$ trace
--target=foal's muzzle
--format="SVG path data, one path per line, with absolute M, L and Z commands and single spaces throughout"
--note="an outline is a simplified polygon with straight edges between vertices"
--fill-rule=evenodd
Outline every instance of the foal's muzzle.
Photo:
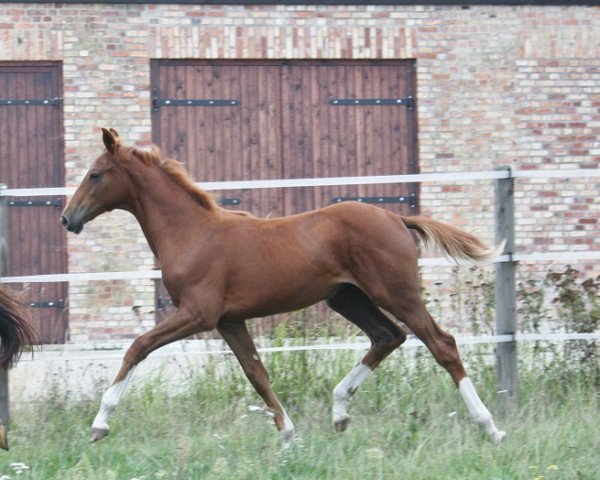
M 78 234 L 82 231 L 85 222 L 83 216 L 84 215 L 68 215 L 65 211 L 60 219 L 61 224 L 68 230 L 66 231 L 72 232 Z

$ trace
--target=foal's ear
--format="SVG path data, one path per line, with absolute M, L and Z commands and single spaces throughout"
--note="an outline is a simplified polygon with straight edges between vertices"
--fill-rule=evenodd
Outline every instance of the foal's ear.
M 103 142 L 107 150 L 110 154 L 114 154 L 116 149 L 118 135 L 114 135 L 117 133 L 105 128 L 102 128 L 102 136 Z
M 116 138 L 114 139 L 119 139 L 119 135 L 117 131 L 115 129 L 111 128 L 109 128 L 109 130 L 113 135 Z

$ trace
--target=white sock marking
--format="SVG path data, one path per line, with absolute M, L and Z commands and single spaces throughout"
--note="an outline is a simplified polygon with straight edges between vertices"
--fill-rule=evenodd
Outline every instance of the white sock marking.
M 295 429 L 294 425 L 284 408 L 282 407 L 283 410 L 284 424 L 283 432 L 289 432 L 292 434 L 294 433 Z
M 283 441 L 283 448 L 285 449 L 289 448 L 294 444 L 295 438 L 295 427 L 287 413 L 282 406 L 284 421 L 284 426 L 280 433 L 282 437 Z
M 111 386 L 104 394 L 102 398 L 100 408 L 96 416 L 92 425 L 92 428 L 104 429 L 108 430 L 109 428 L 107 423 L 119 402 L 134 372 L 135 368 L 134 366 L 128 373 L 124 380 Z
M 459 391 L 474 421 L 482 427 L 492 438 L 494 442 L 499 443 L 505 437 L 506 433 L 497 429 L 494 423 L 492 415 L 480 399 L 469 377 L 464 377 L 459 383 Z
M 281 407 L 283 415 L 283 428 L 279 432 L 281 436 L 284 443 L 284 449 L 292 446 L 294 442 L 295 432 L 295 428 L 293 423 L 282 405 Z M 265 406 L 261 407 L 257 406 L 249 406 L 248 409 L 253 412 L 257 412 L 266 415 L 270 417 L 275 417 L 275 410 Z
M 348 418 L 347 407 L 354 393 L 358 388 L 366 379 L 372 371 L 367 365 L 360 363 L 349 372 L 344 378 L 335 388 L 333 392 L 333 401 L 332 414 L 334 423 L 342 421 Z

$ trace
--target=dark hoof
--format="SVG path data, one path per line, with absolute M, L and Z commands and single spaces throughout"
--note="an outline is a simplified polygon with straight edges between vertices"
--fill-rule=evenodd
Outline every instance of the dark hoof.
M 91 442 L 93 443 L 98 441 L 105 437 L 109 434 L 109 430 L 108 429 L 98 428 L 92 428 L 92 435 L 90 441 Z
M 341 419 L 334 422 L 334 426 L 335 430 L 338 434 L 341 434 L 346 431 L 350 422 L 350 417 L 346 417 Z
M 7 435 L 7 430 L 4 424 L 0 422 L 0 448 L 1 448 L 7 451 L 9 450 Z

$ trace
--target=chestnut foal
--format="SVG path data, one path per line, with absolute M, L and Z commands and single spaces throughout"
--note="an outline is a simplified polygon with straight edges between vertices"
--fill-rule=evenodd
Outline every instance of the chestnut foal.
M 424 241 L 435 244 L 449 257 L 475 262 L 488 261 L 495 253 L 473 236 L 453 227 L 421 217 L 401 217 L 380 208 L 355 202 L 337 204 L 318 210 L 282 218 L 262 219 L 220 208 L 212 197 L 194 184 L 179 162 L 160 158 L 158 150 L 147 151 L 124 145 L 114 130 L 103 129 L 104 152 L 95 160 L 62 215 L 61 222 L 70 232 L 80 233 L 85 224 L 104 212 L 114 209 L 124 209 L 136 217 L 161 268 L 164 283 L 177 310 L 173 317 L 136 338 L 126 353 L 122 366 L 112 385 L 103 396 L 100 409 L 92 425 L 92 441 L 99 440 L 109 433 L 108 421 L 132 376 L 135 366 L 159 347 L 197 333 L 217 329 L 235 354 L 249 380 L 263 400 L 286 444 L 293 440 L 294 426 L 271 387 L 268 373 L 262 363 L 245 324 L 247 319 L 296 310 L 325 299 L 328 305 L 364 331 L 371 341 L 371 348 L 363 359 L 335 388 L 333 394 L 333 422 L 337 431 L 345 431 L 349 421 L 347 407 L 353 394 L 378 364 L 407 339 L 404 328 L 382 312 L 388 312 L 423 341 L 438 362 L 449 372 L 475 421 L 498 443 L 506 434 L 497 429 L 490 413 L 481 401 L 464 369 L 453 337 L 442 330 L 429 315 L 420 297 L 416 246 L 408 230 L 413 228 Z

